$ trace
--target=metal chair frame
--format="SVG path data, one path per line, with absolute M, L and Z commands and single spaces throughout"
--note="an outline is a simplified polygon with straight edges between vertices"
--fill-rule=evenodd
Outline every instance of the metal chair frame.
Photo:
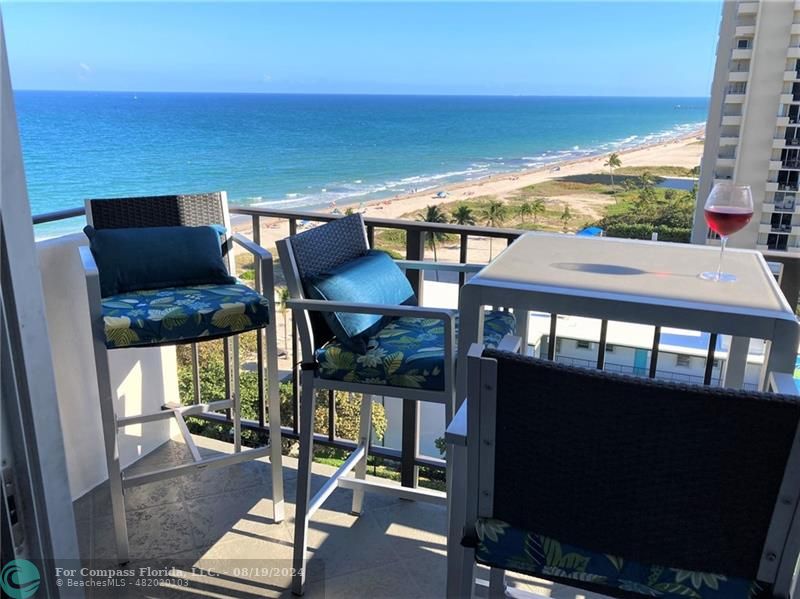
M 108 471 L 118 562 L 123 563 L 129 562 L 129 546 L 124 495 L 127 488 L 210 469 L 218 468 L 267 456 L 271 457 L 273 518 L 276 523 L 284 520 L 284 498 L 282 470 L 280 404 L 278 377 L 276 322 L 274 300 L 274 272 L 272 256 L 267 250 L 241 235 L 228 233 L 231 229 L 226 192 L 212 194 L 219 203 L 221 216 L 226 232 L 222 245 L 225 251 L 224 259 L 229 272 L 235 276 L 234 244 L 252 255 L 256 263 L 261 294 L 269 298 L 269 325 L 256 331 L 259 335 L 266 333 L 269 427 L 270 443 L 263 447 L 241 450 L 241 407 L 239 377 L 239 339 L 237 334 L 225 337 L 233 361 L 231 397 L 223 400 L 184 406 L 171 404 L 163 406 L 161 411 L 118 418 L 115 408 L 116 397 L 111 384 L 108 354 L 104 329 L 98 269 L 89 247 L 81 246 L 79 251 L 86 281 L 106 459 Z M 117 431 L 131 425 L 149 423 L 173 418 L 194 460 L 190 463 L 129 475 L 121 469 L 117 439 Z M 234 453 L 202 458 L 185 422 L 185 417 L 230 409 L 234 438 Z M 86 200 L 87 223 L 93 225 L 92 203 L 104 200 Z M 120 351 L 126 348 L 116 348 L 112 351 Z M 163 196 L 171 199 L 179 196 Z M 194 342 L 205 341 L 201 338 Z
M 353 489 L 352 514 L 362 513 L 364 492 L 368 490 L 406 499 L 446 504 L 446 493 L 424 489 L 403 487 L 393 484 L 366 479 L 367 459 L 371 434 L 371 407 L 373 396 L 395 397 L 410 400 L 444 404 L 448 424 L 455 406 L 455 320 L 456 310 L 402 305 L 359 304 L 306 299 L 291 237 L 278 241 L 277 248 L 291 298 L 288 304 L 292 311 L 299 335 L 302 357 L 300 380 L 301 391 L 299 421 L 300 449 L 296 506 L 292 592 L 297 595 L 303 595 L 306 573 L 306 551 L 310 519 L 337 487 Z M 319 376 L 315 354 L 316 347 L 310 315 L 315 312 L 339 312 L 436 319 L 442 321 L 444 328 L 444 390 L 438 391 L 324 379 Z M 311 468 L 313 458 L 315 390 L 332 390 L 363 394 L 360 416 L 359 438 L 355 450 L 314 496 L 310 497 Z M 403 270 L 433 270 L 465 272 L 478 272 L 484 265 L 464 264 L 443 264 L 431 262 L 399 260 L 395 263 Z M 369 248 L 367 233 L 363 228 L 364 247 Z M 354 477 L 347 476 L 353 471 Z
M 452 485 L 462 493 L 451 498 L 449 511 L 447 597 L 451 599 L 471 597 L 476 581 L 474 573 L 475 549 L 460 546 L 461 536 L 480 517 L 493 517 L 493 503 L 497 392 L 497 359 L 483 356 L 484 346 L 473 343 L 468 353 L 468 398 L 462 403 L 446 431 L 448 454 L 455 454 Z M 798 426 L 765 540 L 757 577 L 759 581 L 774 585 L 773 596 L 780 599 L 789 599 L 800 550 L 800 430 Z M 773 392 L 800 396 L 791 374 L 771 373 L 768 386 Z M 503 569 L 490 568 L 488 586 L 490 599 L 498 599 L 507 596 Z M 522 339 L 508 335 L 497 349 L 516 353 L 520 351 Z M 535 596 L 515 588 L 514 596 Z M 478 417 L 468 417 L 468 402 Z

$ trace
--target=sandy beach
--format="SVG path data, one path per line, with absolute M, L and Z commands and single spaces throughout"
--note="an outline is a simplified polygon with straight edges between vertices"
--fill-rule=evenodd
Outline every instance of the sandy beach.
M 520 171 L 487 177 L 479 180 L 467 181 L 389 199 L 377 200 L 363 204 L 339 205 L 338 209 L 343 212 L 348 208 L 361 209 L 365 216 L 391 219 L 408 218 L 432 204 L 452 203 L 457 200 L 491 196 L 504 201 L 524 187 L 562 177 L 596 173 L 608 173 L 603 165 L 608 155 L 601 155 L 549 165 L 545 168 Z M 690 168 L 699 165 L 703 149 L 703 129 L 669 141 L 644 147 L 636 147 L 619 152 L 623 167 L 660 166 L 676 166 Z M 601 218 L 605 207 L 611 200 L 589 196 L 569 195 L 570 209 L 577 215 L 576 222 Z M 264 218 L 262 222 L 262 244 L 271 249 L 275 247 L 275 242 L 289 234 L 288 222 Z M 474 243 L 470 242 L 470 260 L 481 261 L 485 248 L 477 237 Z M 251 231 L 250 218 L 244 218 L 235 223 L 235 229 L 249 235 Z M 442 260 L 451 260 L 449 248 L 443 247 L 438 256 Z M 446 198 L 436 197 L 439 192 L 445 192 Z M 546 198 L 546 201 L 558 201 L 558 198 Z

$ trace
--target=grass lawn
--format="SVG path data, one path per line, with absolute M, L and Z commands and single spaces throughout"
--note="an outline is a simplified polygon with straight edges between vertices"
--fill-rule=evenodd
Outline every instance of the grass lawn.
M 621 167 L 614 170 L 615 182 L 618 175 L 629 176 L 639 176 L 646 172 L 658 177 L 697 177 L 697 174 L 693 173 L 693 169 L 677 166 L 638 166 L 634 167 Z

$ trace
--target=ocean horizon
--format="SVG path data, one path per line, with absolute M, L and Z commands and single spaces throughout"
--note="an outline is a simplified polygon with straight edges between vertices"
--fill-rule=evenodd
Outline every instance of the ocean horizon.
M 709 98 L 658 98 L 636 97 L 287 94 L 17 91 L 15 96 L 32 213 L 37 214 L 82 206 L 84 198 L 226 190 L 231 204 L 311 209 L 371 201 L 478 179 L 661 142 L 685 135 L 705 125 Z M 37 226 L 37 237 L 48 237 L 76 229 L 76 223 L 63 222 Z

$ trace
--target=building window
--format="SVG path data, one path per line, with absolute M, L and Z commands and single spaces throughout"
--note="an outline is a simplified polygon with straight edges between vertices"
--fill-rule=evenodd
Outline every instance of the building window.
M 615 348 L 613 344 L 606 344 L 606 352 L 611 353 L 615 352 Z
M 587 350 L 591 348 L 591 345 L 589 341 L 579 340 L 576 343 L 576 347 L 579 349 L 587 349 Z
M 685 367 L 691 367 L 691 356 L 680 354 L 676 356 L 676 366 Z
M 739 39 L 737 42 L 737 48 L 740 49 L 748 49 L 750 46 L 750 41 L 747 39 Z

